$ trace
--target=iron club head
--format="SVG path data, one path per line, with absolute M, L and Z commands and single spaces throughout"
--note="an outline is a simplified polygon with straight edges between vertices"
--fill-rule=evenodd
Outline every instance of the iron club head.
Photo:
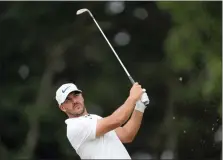
M 76 15 L 79 15 L 89 10 L 85 8 L 83 9 L 79 9 L 76 13 Z

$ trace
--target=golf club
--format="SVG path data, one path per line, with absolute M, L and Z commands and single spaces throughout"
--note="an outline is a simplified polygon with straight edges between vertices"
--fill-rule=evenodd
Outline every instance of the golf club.
M 124 70 L 132 84 L 136 83 L 135 82 L 125 67 L 119 57 L 114 49 L 105 35 L 99 25 L 95 19 L 93 15 L 88 9 L 84 8 L 83 9 L 79 9 L 76 13 L 78 15 L 79 15 L 85 12 L 88 12 L 92 18 L 98 28 L 105 39 L 113 52 L 116 57 Z M 141 100 L 145 105 L 149 104 L 149 99 L 146 93 L 146 91 L 144 88 L 144 92 L 142 96 Z

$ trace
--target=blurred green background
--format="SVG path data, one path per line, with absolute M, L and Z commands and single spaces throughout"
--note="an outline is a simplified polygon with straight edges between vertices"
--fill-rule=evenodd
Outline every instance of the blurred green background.
M 57 87 L 66 82 L 74 82 L 83 92 L 88 112 L 104 116 L 108 116 L 123 103 L 129 94 L 131 84 L 109 47 L 91 18 L 87 13 L 76 16 L 76 10 L 87 7 L 93 14 L 133 78 L 145 88 L 150 98 L 150 103 L 144 115 L 143 123 L 137 136 L 133 143 L 125 145 L 131 156 L 136 159 L 142 158 L 147 159 L 186 159 L 221 160 L 222 151 L 222 34 L 222 2 L 207 1 L 187 2 L 135 2 L 131 1 L 65 2 L 1 2 L 0 3 L 0 159 L 80 159 L 66 139 L 66 126 L 64 122 L 66 115 L 59 110 L 54 97 Z

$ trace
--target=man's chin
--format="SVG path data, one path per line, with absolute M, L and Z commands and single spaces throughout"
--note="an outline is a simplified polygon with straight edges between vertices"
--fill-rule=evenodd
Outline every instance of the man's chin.
M 79 111 L 71 114 L 77 117 L 82 116 L 84 114 L 85 110 L 85 108 L 83 108 Z

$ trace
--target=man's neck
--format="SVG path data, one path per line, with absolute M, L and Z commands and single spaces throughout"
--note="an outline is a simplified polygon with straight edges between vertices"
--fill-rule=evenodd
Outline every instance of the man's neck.
M 87 112 L 85 109 L 85 112 L 82 114 L 78 116 L 70 115 L 72 114 L 67 114 L 69 118 L 78 118 L 89 114 Z

